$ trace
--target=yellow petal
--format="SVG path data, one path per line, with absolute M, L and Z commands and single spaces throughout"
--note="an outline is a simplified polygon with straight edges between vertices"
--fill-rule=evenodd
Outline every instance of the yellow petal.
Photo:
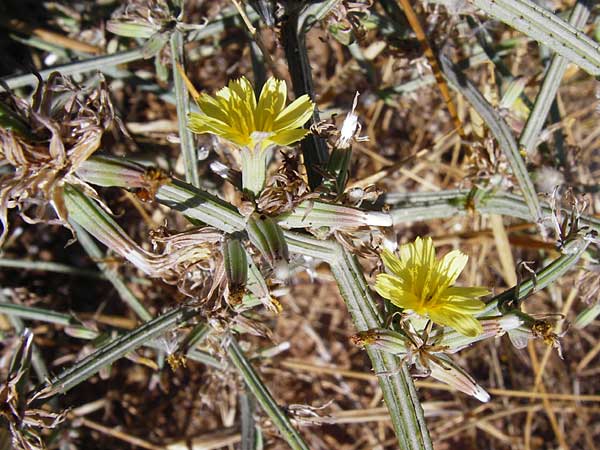
M 244 146 L 249 144 L 250 140 L 249 136 L 245 136 L 235 129 L 220 121 L 204 114 L 191 113 L 188 123 L 188 128 L 193 132 L 199 134 L 208 133 L 220 136 L 239 146 Z
M 477 336 L 483 332 L 481 324 L 472 316 L 468 314 L 462 314 L 442 308 L 429 311 L 429 316 L 433 322 L 450 327 L 462 334 L 466 336 L 473 337 Z
M 229 83 L 229 89 L 233 92 L 235 92 L 253 111 L 256 107 L 256 99 L 254 91 L 252 86 L 250 82 L 244 76 L 236 80 L 231 80 Z
M 222 108 L 218 101 L 209 95 L 202 93 L 197 99 L 197 103 L 201 111 L 205 114 L 221 121 L 228 124 L 230 119 L 226 111 Z
M 485 303 L 480 300 L 469 298 L 452 297 L 447 299 L 444 303 L 443 308 L 449 311 L 452 311 L 461 314 L 469 314 L 473 315 L 481 311 L 485 308 Z
M 300 128 L 298 129 L 292 129 L 279 132 L 270 138 L 271 141 L 279 145 L 283 146 L 287 146 L 304 138 L 309 131 L 310 130 Z
M 287 129 L 298 128 L 302 127 L 310 118 L 312 116 L 314 109 L 314 104 L 307 95 L 302 95 L 278 114 L 273 125 L 273 129 L 274 131 Z
M 391 292 L 392 296 L 390 300 L 393 304 L 401 308 L 409 310 L 413 310 L 419 313 L 422 313 L 422 306 L 419 298 L 409 291 L 405 291 L 398 289 Z
M 466 265 L 468 260 L 468 256 L 458 250 L 453 250 L 444 256 L 439 262 L 436 269 L 438 273 L 444 274 L 447 279 L 446 281 L 448 286 L 454 283 Z
M 381 254 L 381 258 L 387 271 L 392 273 L 398 276 L 401 276 L 405 267 L 402 261 L 395 255 L 390 251 L 385 248 Z
M 400 258 L 406 267 L 413 267 L 421 269 L 428 272 L 434 271 L 436 263 L 435 250 L 432 239 L 428 237 L 425 238 L 417 237 L 413 243 L 409 243 L 401 246 L 399 250 Z
M 377 293 L 384 298 L 390 300 L 392 297 L 392 291 L 402 289 L 403 285 L 401 280 L 396 277 L 392 275 L 386 274 L 378 274 L 376 278 L 376 282 L 374 287 Z
M 256 111 L 256 115 L 255 119 L 258 130 L 269 131 L 273 129 L 273 124 L 277 116 L 284 108 L 287 97 L 287 89 L 284 81 L 271 77 L 270 77 L 262 88 Z
M 472 298 L 477 298 L 485 296 L 491 293 L 487 288 L 481 287 L 463 287 L 453 286 L 448 288 L 444 291 L 443 295 L 449 297 Z
M 433 241 L 429 237 L 424 239 L 417 237 L 413 243 L 402 245 L 399 250 L 400 259 L 404 265 L 405 269 L 401 275 L 411 286 L 410 290 L 426 302 L 435 296 L 438 288 L 436 266 L 435 249 L 433 245 Z

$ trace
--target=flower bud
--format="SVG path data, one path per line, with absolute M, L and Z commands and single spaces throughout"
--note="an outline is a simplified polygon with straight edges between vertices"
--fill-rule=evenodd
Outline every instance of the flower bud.
M 248 263 L 246 253 L 239 239 L 235 238 L 230 238 L 225 241 L 223 245 L 223 252 L 225 268 L 229 286 L 230 294 L 234 295 L 234 294 L 244 291 L 248 275 Z
M 246 228 L 251 242 L 269 262 L 273 266 L 279 267 L 279 263 L 289 261 L 289 257 L 288 248 L 281 228 L 274 219 L 265 215 L 261 215 L 254 213 L 249 217 Z

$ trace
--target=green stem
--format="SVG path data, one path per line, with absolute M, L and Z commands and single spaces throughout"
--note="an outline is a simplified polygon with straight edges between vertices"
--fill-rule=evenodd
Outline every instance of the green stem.
M 105 279 L 102 273 L 94 270 L 89 270 L 81 269 L 64 264 L 52 262 L 21 260 L 6 258 L 2 258 L 0 261 L 0 267 L 12 269 L 20 269 L 36 271 L 41 271 L 66 274 L 74 276 L 78 276 L 95 279 Z
M 393 206 L 390 212 L 395 225 L 406 222 L 446 218 L 461 215 L 467 215 L 472 213 L 468 206 L 468 200 L 471 190 L 449 190 L 440 192 L 406 193 L 389 193 L 385 195 L 385 202 Z M 531 218 L 527 204 L 522 197 L 504 192 L 486 192 L 478 204 L 473 205 L 476 211 L 482 214 L 499 214 L 526 220 Z M 581 215 L 579 220 L 580 224 L 600 233 L 600 220 L 591 216 Z M 545 217 L 553 213 L 549 205 L 542 203 L 541 210 Z M 564 213 L 568 214 L 571 212 L 563 208 Z
M 227 347 L 230 360 L 242 376 L 246 384 L 263 409 L 269 416 L 284 438 L 293 450 L 310 450 L 299 433 L 292 425 L 288 417 L 282 411 L 264 384 L 260 379 L 252 365 L 245 357 L 237 342 L 231 338 Z
M 64 370 L 52 380 L 48 385 L 38 392 L 37 397 L 42 398 L 51 397 L 58 393 L 63 393 L 91 377 L 104 367 L 117 360 L 155 338 L 179 326 L 199 313 L 187 306 L 181 306 L 142 325 L 136 329 L 110 342 L 74 365 Z
M 543 289 L 561 277 L 573 267 L 587 249 L 589 242 L 581 238 L 576 251 L 569 254 L 564 254 L 535 274 L 535 276 L 495 296 L 487 302 L 485 311 L 498 308 L 502 312 L 503 306 L 516 301 L 517 303 L 536 291 Z
M 410 450 L 433 449 L 423 412 L 413 381 L 408 371 L 408 367 L 394 356 L 386 352 L 372 349 L 366 349 L 377 375 L 398 441 L 400 448 L 404 450 Z M 337 261 L 330 263 L 331 269 L 358 332 L 374 328 L 380 328 L 383 323 L 361 269 L 355 256 L 349 253 L 347 249 L 339 245 Z
M 176 65 L 184 68 L 183 52 L 184 48 L 183 37 L 183 33 L 177 29 L 173 31 L 170 39 L 171 47 L 171 61 L 175 94 L 179 132 L 186 180 L 194 186 L 198 187 L 200 184 L 198 172 L 198 161 L 196 149 L 195 149 L 193 136 L 187 125 L 189 110 L 189 94 L 184 81 Z
M 241 160 L 242 186 L 243 190 L 253 198 L 257 197 L 263 189 L 266 181 L 267 167 L 268 160 L 271 154 L 271 150 L 260 151 L 259 148 L 251 149 L 246 147 L 241 149 Z
M 77 74 L 99 70 L 101 71 L 119 65 L 143 59 L 144 55 L 143 47 L 134 49 L 87 59 L 49 68 L 38 72 L 42 79 L 47 79 L 51 73 L 57 71 L 64 75 L 68 75 Z M 239 23 L 236 18 L 237 12 L 235 8 L 231 7 L 226 10 L 211 22 L 199 30 L 191 31 L 187 33 L 187 41 L 201 40 L 213 36 L 226 30 L 228 24 L 232 22 Z M 38 83 L 38 78 L 33 74 L 26 74 L 22 75 L 17 75 L 0 78 L 9 88 L 14 89 L 25 86 L 32 86 Z M 254 20 L 258 17 L 253 11 L 249 16 L 250 20 Z

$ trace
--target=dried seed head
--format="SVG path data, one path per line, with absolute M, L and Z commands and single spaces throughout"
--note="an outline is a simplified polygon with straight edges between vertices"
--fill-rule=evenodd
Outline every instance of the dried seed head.
M 175 20 L 170 11 L 168 4 L 165 0 L 129 0 L 128 4 L 123 5 L 113 13 L 111 19 L 107 23 L 107 28 L 110 32 L 121 36 L 141 38 L 150 38 L 153 34 L 162 30 Z
M 8 234 L 8 209 L 18 208 L 23 219 L 30 223 L 44 222 L 66 224 L 67 213 L 62 196 L 64 183 L 76 184 L 89 195 L 97 199 L 95 191 L 78 177 L 74 171 L 99 148 L 102 135 L 116 120 L 103 77 L 96 80 L 95 86 L 80 87 L 56 72 L 51 74 L 46 82 L 40 82 L 31 104 L 9 93 L 0 93 L 0 103 L 5 114 L 11 120 L 0 122 L 0 163 L 10 166 L 13 170 L 0 178 L 0 218 L 3 228 L 0 238 L 0 246 Z M 55 218 L 49 217 L 48 212 L 49 207 L 54 210 Z
M 310 192 L 310 188 L 306 183 L 297 170 L 298 164 L 296 157 L 281 153 L 283 154 L 283 163 L 276 173 L 270 179 L 267 186 L 263 190 L 257 200 L 257 207 L 258 211 L 271 216 L 279 215 L 292 210 L 299 204 L 304 201 L 311 198 L 317 198 L 318 194 Z

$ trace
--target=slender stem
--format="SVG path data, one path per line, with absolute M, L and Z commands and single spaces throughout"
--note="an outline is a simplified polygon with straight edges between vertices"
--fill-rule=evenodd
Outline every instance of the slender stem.
M 545 122 L 569 62 L 565 57 L 555 53 L 553 57 L 539 92 L 536 98 L 534 106 L 529 116 L 526 124 L 520 137 L 519 144 L 526 152 L 529 156 L 532 154 L 544 123 Z M 584 26 L 590 14 L 591 2 L 587 0 L 579 0 L 573 9 L 568 22 L 575 27 L 580 28 Z
M 440 192 L 406 193 L 388 193 L 385 197 L 385 202 L 394 206 L 390 211 L 395 225 L 406 222 L 445 218 L 460 215 L 466 215 L 471 213 L 468 203 L 468 199 L 471 194 L 471 190 L 449 190 Z M 487 192 L 478 204 L 472 205 L 476 211 L 482 214 L 499 214 L 526 220 L 530 219 L 528 206 L 522 197 L 504 192 Z M 600 219 L 591 216 L 581 215 L 579 220 L 580 224 L 600 233 Z M 545 217 L 553 213 L 549 205 L 541 203 L 541 210 Z M 570 210 L 562 209 L 564 213 L 569 214 Z
M 78 61 L 47 69 L 38 72 L 42 79 L 47 79 L 51 73 L 57 71 L 64 75 L 69 75 L 105 69 L 110 67 L 135 61 L 143 58 L 143 52 L 142 48 L 138 48 L 130 50 L 119 52 L 118 53 L 91 58 L 82 61 Z M 14 89 L 25 86 L 35 85 L 40 80 L 33 74 L 30 73 L 21 75 L 4 77 L 0 80 L 7 84 L 8 88 Z
M 144 51 L 142 47 L 134 49 L 73 62 L 63 65 L 49 68 L 38 72 L 42 79 L 47 79 L 51 73 L 57 71 L 64 75 L 69 75 L 98 70 L 102 71 L 115 66 L 143 59 L 144 57 Z M 237 14 L 234 8 L 229 8 L 211 22 L 201 29 L 191 31 L 187 33 L 187 40 L 201 40 L 219 33 L 225 30 L 228 22 L 235 18 Z M 1 81 L 7 84 L 9 88 L 14 89 L 25 86 L 34 85 L 38 83 L 38 78 L 33 74 L 26 74 L 22 75 L 10 76 L 0 78 Z M 258 16 L 252 12 L 249 16 L 251 20 L 255 20 Z
M 187 125 L 189 110 L 189 94 L 185 83 L 177 66 L 184 67 L 183 56 L 184 43 L 183 42 L 183 33 L 177 29 L 173 31 L 170 39 L 171 43 L 171 59 L 173 79 L 176 103 L 181 152 L 182 152 L 186 180 L 194 186 L 198 187 L 200 183 L 198 172 L 198 162 L 197 153 L 195 148 L 193 136 Z
M 256 450 L 257 426 L 254 418 L 255 404 L 254 395 L 244 392 L 239 395 L 241 430 L 241 450 Z
M 160 335 L 179 326 L 199 313 L 195 310 L 184 305 L 145 323 L 136 329 L 110 342 L 74 365 L 64 370 L 52 380 L 49 385 L 38 392 L 38 398 L 47 398 L 59 393 L 63 393 L 91 377 L 101 369 Z
M 58 273 L 62 273 L 70 275 L 96 279 L 105 279 L 102 273 L 97 271 L 82 269 L 59 263 L 42 261 L 36 261 L 22 260 L 6 258 L 2 258 L 0 261 L 0 267 L 6 268 L 32 270 L 35 271 L 42 271 Z
M 557 53 L 569 59 L 591 75 L 596 76 L 600 74 L 600 52 L 598 52 L 598 44 L 585 34 L 581 32 L 554 13 L 530 0 L 469 0 L 475 7 L 481 9 L 493 17 L 522 32 L 526 35 L 550 48 Z
M 119 294 L 122 300 L 135 312 L 138 317 L 144 321 L 148 321 L 152 319 L 152 315 L 133 293 L 123 280 L 118 272 L 113 269 L 107 264 L 102 261 L 107 257 L 100 249 L 85 229 L 74 222 L 73 226 L 76 231 L 78 240 L 84 249 L 92 259 L 96 261 L 98 266 L 104 275 L 113 285 Z
M 535 274 L 535 276 L 495 296 L 487 302 L 485 311 L 489 311 L 490 309 L 499 308 L 501 312 L 504 305 L 514 301 L 520 301 L 536 291 L 543 289 L 561 277 L 573 267 L 587 249 L 589 242 L 582 240 L 576 252 L 562 255 L 547 266 Z
M 261 380 L 249 361 L 245 357 L 242 351 L 237 343 L 234 339 L 230 339 L 227 347 L 230 360 L 243 377 L 246 384 L 265 412 L 267 413 L 291 448 L 295 450 L 310 450 L 299 433 L 292 425 L 288 418 L 281 410 L 264 384 Z
M 581 329 L 585 327 L 595 320 L 600 314 L 600 303 L 598 303 L 585 309 L 578 314 L 576 318 L 573 322 L 573 326 L 577 329 Z
M 15 304 L 7 302 L 0 302 L 0 312 L 14 318 L 18 318 L 56 324 L 67 327 L 69 327 L 71 336 L 83 339 L 94 339 L 100 336 L 98 332 L 79 324 L 80 323 L 76 318 L 71 315 L 62 313 L 47 309 Z M 195 348 L 201 341 L 200 337 L 205 338 L 207 334 L 205 331 L 201 336 L 195 334 L 193 342 L 190 340 L 187 347 L 186 356 L 195 361 L 221 369 L 223 368 L 218 360 L 204 352 L 199 351 Z M 150 341 L 142 344 L 144 347 L 163 349 L 163 346 L 155 341 Z M 197 328 L 201 327 L 205 330 L 210 330 L 206 325 L 200 324 Z M 45 379 L 48 377 L 43 377 L 40 379 Z

